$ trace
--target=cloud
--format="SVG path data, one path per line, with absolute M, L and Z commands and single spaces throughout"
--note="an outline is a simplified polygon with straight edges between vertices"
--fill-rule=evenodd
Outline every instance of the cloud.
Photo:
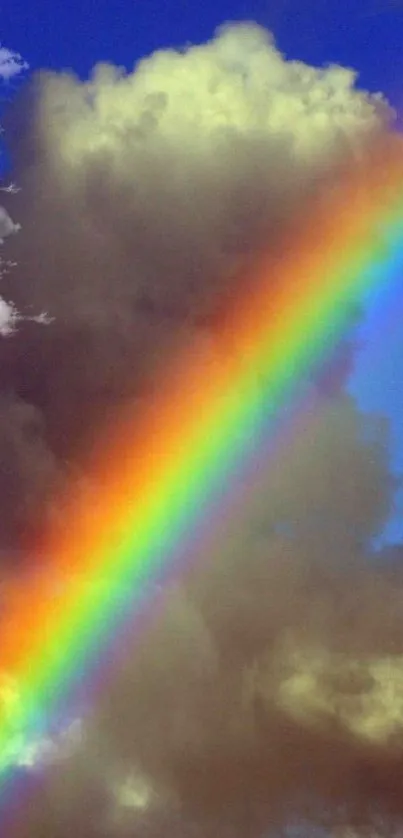
M 24 60 L 20 54 L 3 46 L 0 46 L 0 78 L 6 82 L 18 75 L 29 68 L 28 63 Z
M 13 333 L 18 317 L 18 313 L 12 302 L 7 302 L 0 297 L 0 336 L 7 336 Z M 6 209 L 0 205 L 0 245 L 4 244 L 4 238 L 19 231 L 21 226 L 13 222 Z M 13 266 L 10 260 L 4 260 L 0 258 L 0 278 Z
M 4 47 L 0 46 L 0 81 L 7 82 L 28 68 L 28 64 L 22 59 L 21 55 Z M 18 316 L 14 305 L 6 301 L 0 297 L 0 335 L 5 336 L 9 335 L 13 332 Z M 19 231 L 20 225 L 13 222 L 5 208 L 0 205 L 0 245 L 4 244 L 4 238 Z M 0 256 L 0 279 L 10 266 L 10 260 L 2 260 Z M 5 191 L 3 186 L 0 191 Z
M 84 473 L 84 457 L 105 422 L 129 401 L 140 411 L 169 359 L 178 349 L 214 355 L 223 315 L 252 255 L 279 245 L 291 222 L 308 210 L 313 195 L 336 184 L 340 171 L 365 159 L 374 138 L 391 128 L 393 113 L 382 96 L 357 90 L 355 73 L 338 65 L 320 69 L 285 59 L 266 30 L 250 23 L 222 27 L 209 43 L 181 51 L 163 50 L 138 63 L 132 72 L 99 63 L 86 83 L 69 73 L 39 72 L 22 88 L 4 119 L 14 159 L 13 177 L 23 188 L 4 203 L 12 202 L 24 232 L 7 240 L 7 252 L 17 267 L 3 278 L 5 293 L 25 318 L 41 310 L 49 313 L 49 325 L 22 319 L 14 336 L 0 343 L 0 462 L 5 462 L 0 497 L 7 512 L 3 543 L 37 545 L 40 530 L 50 515 L 66 527 L 59 490 L 91 491 L 91 475 Z M 400 572 L 392 567 L 384 574 L 369 564 L 368 545 L 388 514 L 393 485 L 387 469 L 387 433 L 381 422 L 370 425 L 341 391 L 354 344 L 350 334 L 335 360 L 312 387 L 314 408 L 287 449 L 258 478 L 254 492 L 246 495 L 229 530 L 220 532 L 189 578 L 168 593 L 161 615 L 138 647 L 129 632 L 122 665 L 97 699 L 76 752 L 43 774 L 14 834 L 20 838 L 117 835 L 256 836 L 268 820 L 274 827 L 294 815 L 335 820 L 344 809 L 344 825 L 371 819 L 376 805 L 384 817 L 399 814 L 401 703 Z M 127 791 L 123 812 L 115 793 L 118 784 Z

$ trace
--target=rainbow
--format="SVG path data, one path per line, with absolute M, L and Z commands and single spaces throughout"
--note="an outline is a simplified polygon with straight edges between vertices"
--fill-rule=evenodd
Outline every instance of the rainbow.
M 139 417 L 131 407 L 104 436 L 92 468 L 98 489 L 89 499 L 68 500 L 65 533 L 49 532 L 43 567 L 66 581 L 59 597 L 38 583 L 37 589 L 17 590 L 0 622 L 0 668 L 16 679 L 22 699 L 23 716 L 28 729 L 48 722 L 62 698 L 93 664 L 129 618 L 143 605 L 151 582 L 165 577 L 192 537 L 196 540 L 211 528 L 214 513 L 223 508 L 229 489 L 239 475 L 242 465 L 259 456 L 284 406 L 294 401 L 302 383 L 329 358 L 350 320 L 352 304 L 375 291 L 392 285 L 403 266 L 403 152 L 398 138 L 380 139 L 368 153 L 366 163 L 342 174 L 335 188 L 313 201 L 305 218 L 298 218 L 275 252 L 250 265 L 216 338 L 216 354 L 184 350 L 163 376 L 156 395 Z M 0 754 L 7 751 L 8 726 L 0 725 Z M 9 768 L 3 764 L 3 777 L 9 777 Z

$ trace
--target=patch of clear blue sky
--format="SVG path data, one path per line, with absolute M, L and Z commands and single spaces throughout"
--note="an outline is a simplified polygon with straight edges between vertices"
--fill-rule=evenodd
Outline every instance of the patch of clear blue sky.
M 82 78 L 87 77 L 94 64 L 101 60 L 123 65 L 130 71 L 136 61 L 157 49 L 202 42 L 211 38 L 216 27 L 229 20 L 252 20 L 272 30 L 278 46 L 288 57 L 317 65 L 336 62 L 359 71 L 359 86 L 373 92 L 382 91 L 396 109 L 403 114 L 403 0 L 263 0 L 181 0 L 71 0 L 67 3 L 55 3 L 43 0 L 10 0 L 0 11 L 0 37 L 3 44 L 20 52 L 33 68 L 72 69 Z M 348 386 L 362 409 L 387 414 L 391 422 L 391 461 L 396 472 L 403 471 L 403 296 L 397 284 L 395 292 L 381 303 L 372 301 L 366 322 L 361 329 L 364 346 L 358 357 Z M 396 509 L 383 537 L 390 542 L 403 537 L 403 492 L 396 497 Z

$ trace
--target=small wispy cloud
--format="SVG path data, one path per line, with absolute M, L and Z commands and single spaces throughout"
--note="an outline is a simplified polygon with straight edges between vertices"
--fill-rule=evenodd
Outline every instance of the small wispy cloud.
M 3 46 L 0 45 L 0 79 L 7 82 L 8 81 L 29 68 L 29 64 L 24 60 L 20 54 Z
M 3 46 L 0 45 L 0 81 L 7 83 L 12 79 L 29 68 L 28 63 L 24 60 L 20 54 Z M 0 296 L 0 334 L 2 337 L 7 336 L 13 333 L 17 321 L 20 317 L 13 303 L 7 302 Z M 4 244 L 4 238 L 20 230 L 20 225 L 13 222 L 5 208 L 0 205 L 0 245 Z M 13 264 L 11 260 L 5 260 L 0 257 L 0 278 L 2 278 Z M 1 187 L 0 191 L 13 193 L 19 190 L 13 183 L 8 186 Z

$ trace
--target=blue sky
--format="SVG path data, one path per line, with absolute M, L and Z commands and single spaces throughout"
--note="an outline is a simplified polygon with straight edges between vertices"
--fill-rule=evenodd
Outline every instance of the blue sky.
M 286 55 L 316 65 L 335 62 L 359 71 L 359 86 L 373 92 L 382 91 L 394 107 L 403 113 L 403 90 L 399 80 L 403 78 L 403 0 L 279 0 L 206 0 L 198 4 L 188 0 L 87 0 L 81 2 L 53 3 L 48 0 L 35 0 L 35 11 L 30 0 L 13 0 L 2 8 L 0 20 L 2 43 L 20 52 L 34 70 L 41 68 L 72 69 L 82 78 L 86 77 L 95 63 L 105 60 L 131 68 L 137 60 L 159 48 L 202 42 L 212 37 L 215 27 L 229 20 L 253 20 L 272 30 L 278 46 Z M 403 337 L 401 327 L 403 307 L 396 296 L 378 316 L 383 324 L 381 341 L 367 341 L 369 347 L 358 356 L 350 387 L 363 409 L 385 413 L 391 417 L 393 465 L 396 471 L 403 470 L 403 394 L 402 371 Z M 396 514 L 388 527 L 387 536 L 391 541 L 403 536 L 403 529 L 400 525 L 403 509 L 403 495 L 397 498 Z M 379 328 L 376 317 L 362 327 L 364 341 Z

